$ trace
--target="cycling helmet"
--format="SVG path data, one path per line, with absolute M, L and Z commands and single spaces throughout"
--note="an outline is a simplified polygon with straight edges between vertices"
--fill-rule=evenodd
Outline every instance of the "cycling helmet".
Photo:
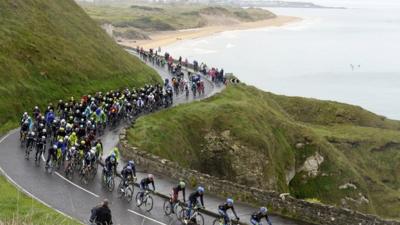
M 180 181 L 179 183 L 179 187 L 183 189 L 183 187 L 184 189 L 186 185 L 184 181 Z
M 198 192 L 202 194 L 204 193 L 204 187 L 200 186 L 197 188 L 197 192 Z
M 132 170 L 132 167 L 131 166 L 127 166 L 127 168 L 125 169 Z
M 85 141 L 83 139 L 81 142 L 81 145 L 85 145 Z
M 110 156 L 114 158 L 116 157 L 115 153 L 113 151 Z
M 95 154 L 95 150 L 93 150 L 93 147 L 90 151 L 90 153 L 94 155 Z
M 227 205 L 232 206 L 234 202 L 233 199 L 229 198 L 226 200 Z
M 29 114 L 26 112 L 25 111 L 23 115 L 26 116 Z
M 31 134 L 33 136 L 35 136 L 35 132 L 32 131 Z
M 36 110 L 40 108 L 37 106 L 34 107 L 35 111 Z
M 114 163 L 115 162 L 115 158 L 113 157 L 111 157 L 110 160 L 111 163 Z
M 44 140 L 47 138 L 44 136 L 40 137 Z
M 153 180 L 154 180 L 154 175 L 152 174 L 148 174 L 148 179 Z
M 269 210 L 265 207 L 262 207 L 261 206 L 260 211 L 264 216 L 267 212 Z
M 47 130 L 45 129 L 42 130 L 43 133 L 47 133 Z
M 71 150 L 75 151 L 76 149 L 76 147 L 74 146 L 70 148 L 72 149 Z
M 67 140 L 69 139 L 69 136 L 67 134 L 64 139 Z
M 55 143 L 53 146 L 54 149 L 57 149 L 58 147 Z
M 130 165 L 135 165 L 134 161 L 132 160 L 131 160 L 127 163 Z

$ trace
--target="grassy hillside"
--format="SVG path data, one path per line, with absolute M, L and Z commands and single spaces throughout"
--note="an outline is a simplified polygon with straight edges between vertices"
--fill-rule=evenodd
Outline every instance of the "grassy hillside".
M 155 72 L 147 67 L 136 59 L 130 56 L 118 46 L 84 12 L 73 0 L 56 1 L 52 0 L 0 0 L 0 7 L 0 133 L 16 125 L 16 118 L 20 116 L 23 110 L 29 109 L 37 104 L 43 106 L 49 102 L 66 96 L 122 87 L 129 85 L 142 85 L 148 82 L 153 82 L 159 79 Z
M 335 102 L 295 97 L 278 96 L 243 84 L 229 87 L 221 93 L 204 101 L 184 105 L 140 118 L 132 129 L 127 133 L 131 143 L 139 148 L 178 162 L 183 166 L 191 168 L 240 183 L 265 189 L 289 192 L 294 196 L 306 199 L 313 198 L 325 203 L 352 208 L 365 212 L 377 214 L 384 217 L 397 218 L 400 207 L 400 130 L 400 123 L 371 113 L 359 107 Z
M 98 5 L 81 3 L 83 7 L 88 14 L 100 24 L 111 24 L 115 27 L 114 34 L 116 36 L 129 39 L 146 39 L 148 32 L 174 30 L 196 28 L 211 25 L 222 25 L 233 24 L 241 22 L 252 22 L 272 18 L 276 16 L 268 11 L 254 8 L 244 9 L 238 7 L 218 6 L 192 5 L 177 4 L 159 5 L 155 4 L 143 5 Z
M 19 224 L 36 225 L 57 224 L 62 225 L 75 225 L 82 224 L 77 221 L 71 219 L 64 216 L 45 206 L 22 193 L 9 184 L 4 177 L 0 175 L 0 189 L 2 194 L 0 196 L 0 224 L 4 224 L 17 225 Z

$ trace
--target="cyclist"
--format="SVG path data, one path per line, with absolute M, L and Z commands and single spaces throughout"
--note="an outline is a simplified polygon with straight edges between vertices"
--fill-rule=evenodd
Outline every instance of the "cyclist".
M 54 145 L 50 148 L 49 148 L 48 152 L 48 156 L 46 162 L 46 168 L 50 167 L 49 166 L 50 159 L 51 160 L 52 160 L 56 161 L 57 159 L 56 153 L 57 153 L 58 146 L 56 144 Z
M 268 210 L 266 207 L 261 207 L 258 211 L 253 213 L 251 216 L 251 217 L 250 221 L 252 225 L 263 225 L 261 224 L 261 220 L 264 216 L 269 225 L 272 225 L 271 220 L 270 222 L 269 218 L 267 214 Z
M 77 153 L 76 148 L 77 147 L 73 146 L 70 148 L 69 149 L 66 154 L 65 161 L 66 159 L 65 164 L 65 172 L 68 169 L 71 164 L 73 164 Z
M 39 137 L 36 143 L 36 148 L 35 161 L 40 160 L 41 154 L 38 153 L 45 149 L 46 143 L 46 138 L 47 137 L 43 136 L 42 135 L 40 139 Z M 44 154 L 44 151 L 41 153 Z M 39 159 L 38 157 L 39 155 Z
M 117 161 L 115 155 L 116 154 L 112 154 L 106 158 L 105 161 L 105 163 L 104 170 L 105 174 L 111 173 L 109 172 L 113 173 L 113 170 L 115 173 L 117 166 Z
M 22 116 L 20 122 L 21 120 L 21 124 L 23 124 L 26 120 L 27 122 L 28 117 L 29 117 L 27 112 L 24 112 Z
M 132 170 L 133 174 L 133 177 L 136 178 L 136 169 L 135 164 L 133 160 L 130 160 L 130 162 L 129 160 L 127 164 L 124 168 L 124 169 L 130 166 Z
M 192 209 L 198 204 L 198 198 L 200 198 L 200 202 L 202 207 L 204 208 L 204 202 L 203 198 L 204 192 L 204 187 L 200 186 L 199 186 L 196 191 L 190 194 L 189 199 L 188 209 L 187 214 L 187 218 L 190 218 Z
M 69 146 L 73 146 L 77 143 L 78 139 L 76 133 L 77 132 L 72 132 L 70 136 L 69 137 Z
M 103 148 L 102 144 L 100 140 L 98 140 L 96 145 L 95 146 L 95 151 L 96 159 L 101 160 L 101 159 L 103 155 Z
M 20 139 L 22 139 L 22 136 L 25 135 L 25 139 L 27 134 L 28 134 L 29 128 L 29 122 L 30 121 L 27 120 L 23 121 L 23 122 L 21 126 L 20 133 Z
M 154 176 L 152 174 L 148 174 L 148 176 L 142 179 L 140 183 L 141 196 L 139 197 L 143 198 L 144 194 L 144 193 L 146 190 L 150 190 L 149 188 L 149 184 L 152 184 L 153 190 L 154 191 L 155 191 Z
M 82 173 L 86 172 L 84 171 L 89 171 L 94 168 L 94 164 L 96 160 L 95 155 L 95 151 L 92 147 L 92 149 L 86 153 L 84 158 L 83 165 L 83 169 Z
M 128 164 L 126 167 L 125 166 L 121 172 L 122 177 L 123 185 L 121 189 L 122 192 L 124 192 L 126 186 L 127 187 L 129 184 L 129 179 L 133 179 L 133 181 L 134 181 L 136 177 L 136 173 L 130 165 Z
M 119 159 L 120 155 L 119 150 L 117 147 L 114 147 L 111 153 L 112 154 L 114 154 L 117 162 L 118 162 L 120 158 Z
M 172 213 L 174 213 L 174 207 L 173 207 L 178 201 L 178 196 L 180 191 L 182 191 L 183 198 L 183 202 L 187 201 L 186 200 L 185 191 L 185 187 L 186 185 L 184 181 L 182 180 L 180 180 L 177 186 L 173 187 L 172 192 L 171 199 Z
M 31 131 L 33 132 L 30 132 L 28 133 L 26 147 L 27 149 L 31 147 L 32 148 L 33 148 L 36 136 L 35 132 Z
M 225 203 L 222 204 L 218 206 L 218 211 L 220 215 L 224 218 L 224 225 L 227 225 L 230 219 L 228 214 L 227 211 L 227 210 L 231 209 L 233 213 L 237 220 L 239 220 L 239 217 L 237 215 L 233 205 L 234 201 L 232 200 L 234 199 L 228 198 Z

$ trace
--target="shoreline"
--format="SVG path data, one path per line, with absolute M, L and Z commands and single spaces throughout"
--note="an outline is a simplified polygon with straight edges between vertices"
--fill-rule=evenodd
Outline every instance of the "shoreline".
M 181 41 L 195 39 L 209 36 L 223 32 L 228 31 L 241 30 L 245 30 L 268 27 L 278 27 L 286 25 L 290 23 L 301 21 L 302 19 L 298 17 L 278 15 L 276 18 L 253 22 L 240 23 L 224 26 L 220 25 L 216 26 L 208 26 L 200 28 L 196 28 L 181 30 L 173 31 L 157 32 L 150 35 L 151 40 L 133 40 L 123 39 L 117 42 L 119 45 L 135 48 L 138 46 L 148 49 L 152 48 L 156 49 L 159 47 L 164 47 Z

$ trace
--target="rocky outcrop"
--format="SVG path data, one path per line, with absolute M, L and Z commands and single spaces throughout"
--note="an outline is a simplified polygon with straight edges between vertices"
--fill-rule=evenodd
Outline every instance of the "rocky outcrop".
M 315 154 L 307 158 L 302 167 L 300 170 L 305 172 L 309 175 L 307 176 L 313 177 L 317 176 L 319 171 L 319 167 L 324 161 L 324 157 L 322 156 L 317 152 Z

